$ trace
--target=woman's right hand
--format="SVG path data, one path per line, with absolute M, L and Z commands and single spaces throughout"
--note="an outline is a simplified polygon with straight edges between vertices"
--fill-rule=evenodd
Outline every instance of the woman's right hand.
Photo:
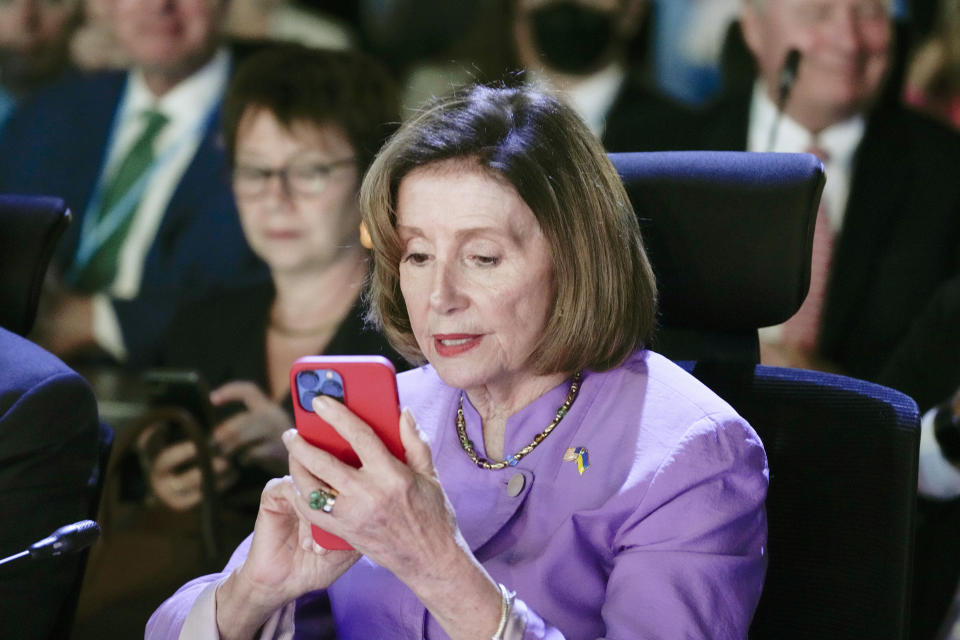
M 202 501 L 203 494 L 201 469 L 195 464 L 183 468 L 191 461 L 196 461 L 198 456 L 197 448 L 192 441 L 188 440 L 165 446 L 155 456 L 141 455 L 141 461 L 153 494 L 168 507 L 177 511 L 184 511 L 194 507 Z M 225 490 L 236 482 L 238 474 L 228 460 L 223 455 L 213 455 L 211 459 L 211 465 L 214 475 L 215 487 L 218 492 Z M 155 426 L 145 430 L 138 441 L 142 455 L 150 447 L 146 443 L 163 427 Z
M 290 476 L 269 481 L 263 492 L 250 549 L 245 560 L 218 589 L 216 596 L 218 628 L 223 639 L 250 638 L 270 615 L 285 604 L 308 592 L 328 587 L 361 556 L 357 551 L 334 551 L 321 548 L 313 540 L 309 523 L 299 511 L 308 503 L 298 492 Z

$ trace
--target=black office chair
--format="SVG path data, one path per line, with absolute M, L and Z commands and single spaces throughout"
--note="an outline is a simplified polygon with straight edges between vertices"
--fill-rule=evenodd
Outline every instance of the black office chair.
M 781 323 L 798 309 L 808 288 L 813 226 L 824 180 L 821 162 L 809 154 L 756 154 L 741 152 L 670 152 L 662 153 L 610 154 L 637 211 L 661 291 L 660 327 L 653 347 L 679 362 L 722 397 L 752 424 L 765 444 L 771 473 L 767 502 L 769 563 L 764 591 L 751 628 L 750 638 L 850 638 L 897 639 L 905 637 L 908 623 L 920 420 L 913 399 L 885 387 L 839 375 L 758 365 L 757 327 Z
M 59 238 L 70 222 L 71 214 L 63 201 L 58 198 L 0 195 L 0 294 L 0 326 L 25 337 L 29 333 L 33 325 L 47 268 Z
M 70 223 L 71 215 L 65 203 L 59 198 L 36 196 L 0 195 L 0 327 L 26 337 L 33 326 L 48 265 L 61 235 Z M 103 489 L 103 478 L 112 447 L 114 434 L 111 428 L 101 423 L 98 435 L 98 464 L 91 471 L 88 483 L 89 501 L 88 518 L 96 519 L 100 499 Z M 77 563 L 72 590 L 68 601 L 63 603 L 51 637 L 68 637 L 72 625 L 86 564 L 87 553 L 86 549 Z

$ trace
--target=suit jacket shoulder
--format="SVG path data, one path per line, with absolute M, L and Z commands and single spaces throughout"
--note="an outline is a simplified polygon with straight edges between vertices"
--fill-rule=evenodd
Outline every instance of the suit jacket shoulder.
M 955 167 L 960 166 L 960 134 L 898 105 L 883 105 L 871 115 L 855 158 L 848 203 L 840 236 L 836 242 L 821 331 L 821 350 L 827 357 L 841 364 L 851 375 L 874 381 L 941 287 L 958 273 L 960 254 L 960 180 L 956 179 Z
M 15 486 L 56 485 L 62 477 L 69 477 L 72 469 L 82 475 L 84 485 L 95 458 L 99 427 L 96 403 L 91 389 L 84 379 L 53 355 L 26 339 L 0 328 L 0 493 Z M 65 455 L 68 460 L 65 467 L 47 477 L 37 477 L 31 464 L 25 464 L 31 456 Z M 67 443 L 73 440 L 82 441 L 83 445 L 75 449 L 67 449 Z
M 98 417 L 93 393 L 83 379 L 56 358 L 31 342 L 0 328 L 0 510 L 5 524 L 0 529 L 0 557 L 15 553 L 63 525 L 91 516 L 91 496 L 88 484 L 98 459 Z M 0 583 L 0 637 L 48 638 L 58 621 L 61 607 L 68 602 L 80 565 L 81 556 L 76 554 L 51 561 L 15 564 L 7 568 Z
M 694 148 L 695 139 L 695 112 L 690 107 L 663 94 L 653 88 L 635 71 L 628 74 L 607 115 L 603 141 L 605 149 L 610 152 L 681 150 Z
M 722 95 L 698 111 L 695 124 L 696 148 L 709 150 L 732 151 L 744 151 L 747 145 L 751 96 L 750 91 L 739 91 Z
M 20 104 L 0 134 L 0 189 L 7 192 L 48 194 L 63 197 L 75 211 L 85 204 L 99 171 L 114 116 L 125 86 L 126 74 L 117 71 L 89 75 L 74 73 L 39 91 Z

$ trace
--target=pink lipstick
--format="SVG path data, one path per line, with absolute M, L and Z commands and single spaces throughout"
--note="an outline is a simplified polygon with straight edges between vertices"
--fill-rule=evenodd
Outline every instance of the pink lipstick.
M 437 334 L 433 336 L 435 350 L 439 356 L 450 357 L 458 355 L 467 351 L 477 346 L 480 342 L 482 338 L 482 334 Z

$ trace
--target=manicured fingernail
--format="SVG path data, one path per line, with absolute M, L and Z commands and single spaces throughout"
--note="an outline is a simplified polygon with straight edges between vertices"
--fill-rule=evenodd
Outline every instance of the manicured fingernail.
M 324 549 L 324 548 L 320 546 L 317 542 L 313 541 L 313 551 L 318 554 L 325 550 Z
M 282 434 L 282 439 L 286 444 L 291 440 L 296 432 L 296 429 L 286 429 Z
M 316 542 L 312 541 L 308 537 L 301 542 L 301 546 L 305 551 L 309 551 L 311 548 L 311 541 L 313 545 L 315 548 L 316 546 Z

